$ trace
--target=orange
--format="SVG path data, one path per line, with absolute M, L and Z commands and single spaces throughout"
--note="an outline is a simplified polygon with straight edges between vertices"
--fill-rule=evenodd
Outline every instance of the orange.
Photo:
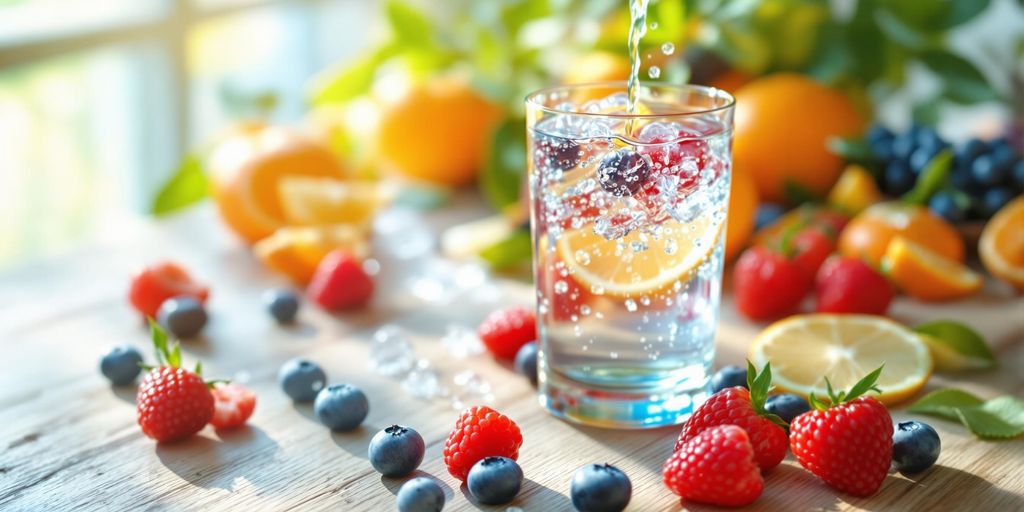
M 978 291 L 983 285 L 983 277 L 957 261 L 945 258 L 919 244 L 898 235 L 891 239 L 883 260 L 883 268 L 888 276 L 902 292 L 919 299 L 927 301 L 943 301 L 968 296 Z
M 728 262 L 743 249 L 753 233 L 758 202 L 756 186 L 751 175 L 734 170 L 732 175 L 730 196 L 728 208 L 728 218 L 725 243 L 725 258 Z
M 358 258 L 365 258 L 368 254 L 367 232 L 363 228 L 350 225 L 338 225 L 321 227 L 285 227 L 278 230 L 272 235 L 256 243 L 253 248 L 254 254 L 270 269 L 288 277 L 298 284 L 305 285 L 311 280 L 320 261 L 334 249 L 345 248 Z
M 329 149 L 286 128 L 255 126 L 233 132 L 214 147 L 207 161 L 210 173 L 212 194 L 222 218 L 231 229 L 248 242 L 252 243 L 269 235 L 286 223 L 278 194 L 278 184 L 283 177 L 293 175 L 320 176 L 342 179 L 347 175 L 346 167 L 338 161 Z
M 286 176 L 279 182 L 279 195 L 284 216 L 289 225 L 316 225 L 349 224 L 365 225 L 372 222 L 374 215 L 391 201 L 395 194 L 394 189 L 387 184 L 370 181 L 346 181 L 322 177 L 296 176 Z
M 396 101 L 384 107 L 376 138 L 379 155 L 396 171 L 408 177 L 438 184 L 456 186 L 470 183 L 475 179 L 494 129 L 502 116 L 501 108 L 481 96 L 464 81 L 456 78 L 435 78 L 412 88 Z
M 852 102 L 838 92 L 824 86 L 803 75 L 783 73 L 768 76 L 751 81 L 736 92 L 735 127 L 733 149 L 734 166 L 753 173 L 761 200 L 777 202 L 785 199 L 784 187 L 788 181 L 798 185 L 822 197 L 835 182 L 842 170 L 843 160 L 828 149 L 827 142 L 834 137 L 845 137 L 860 134 L 864 127 L 864 120 Z
M 964 243 L 956 228 L 941 218 L 932 214 L 927 208 L 917 205 L 910 205 L 894 202 L 876 203 L 853 218 L 840 234 L 838 242 L 839 252 L 846 256 L 857 257 L 875 266 L 879 265 L 893 237 L 899 235 L 928 249 L 942 257 L 958 262 L 963 262 L 965 254 Z
M 860 165 L 850 164 L 845 169 L 838 180 L 829 193 L 828 200 L 829 204 L 851 215 L 859 213 L 873 204 L 880 202 L 883 197 L 870 173 Z
M 986 269 L 995 276 L 1009 283 L 1020 291 L 1024 292 L 1024 196 L 1019 196 L 999 210 L 988 222 L 984 228 L 979 243 L 979 254 Z

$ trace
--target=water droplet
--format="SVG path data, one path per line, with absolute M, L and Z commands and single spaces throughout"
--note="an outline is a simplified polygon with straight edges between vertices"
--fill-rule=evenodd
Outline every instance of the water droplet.
M 560 280 L 555 283 L 554 288 L 555 293 L 559 294 L 563 294 L 567 292 L 569 287 L 568 283 L 564 280 Z
M 625 306 L 628 312 L 634 312 L 637 310 L 637 306 L 636 302 L 632 299 L 626 299 L 624 303 Z
M 661 71 L 659 67 L 657 66 L 651 66 L 648 71 L 648 76 L 652 79 L 657 79 L 660 77 Z
M 582 265 L 587 265 L 591 262 L 590 256 L 587 252 L 581 249 L 575 252 L 575 258 L 578 263 Z
M 664 246 L 664 252 L 669 255 L 675 254 L 678 249 L 678 244 L 674 238 L 670 238 L 665 241 Z
M 640 302 L 641 304 L 645 306 L 649 306 L 651 302 L 649 296 L 645 295 L 641 297 Z
M 667 42 L 662 45 L 661 50 L 664 55 L 671 55 L 675 52 L 675 48 L 674 44 L 670 42 Z
M 591 310 L 590 306 L 584 304 L 580 306 L 579 310 L 580 310 L 581 315 L 586 316 L 590 314 Z

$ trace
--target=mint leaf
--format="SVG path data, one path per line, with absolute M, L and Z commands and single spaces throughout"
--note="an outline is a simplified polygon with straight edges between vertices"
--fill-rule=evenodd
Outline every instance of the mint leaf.
M 931 392 L 907 408 L 907 412 L 934 415 L 955 421 L 960 420 L 955 411 L 957 408 L 981 406 L 985 402 L 970 393 L 957 389 L 944 389 Z
M 1012 396 L 1006 395 L 995 398 L 986 402 L 967 392 L 955 389 L 946 389 L 930 393 L 908 408 L 908 412 L 933 415 L 954 421 L 959 421 L 976 436 L 982 439 L 1004 439 L 1016 437 L 1024 434 L 1024 401 Z
M 480 176 L 480 186 L 485 196 L 494 208 L 500 210 L 520 199 L 523 181 L 527 166 L 526 134 L 525 119 L 508 119 L 500 125 L 491 138 L 490 150 Z
M 197 155 L 190 154 L 185 156 L 172 177 L 161 189 L 154 200 L 151 211 L 154 215 L 161 216 L 178 210 L 191 205 L 207 197 L 209 187 L 207 178 L 203 170 L 202 161 Z
M 532 255 L 532 245 L 529 230 L 523 229 L 517 229 L 507 238 L 481 251 L 480 257 L 487 262 L 492 269 L 498 271 L 510 270 L 517 266 L 530 263 Z
M 946 149 L 939 153 L 930 161 L 917 179 L 913 188 L 902 197 L 902 202 L 913 204 L 926 204 L 933 194 L 945 186 L 953 163 L 954 156 L 952 150 Z
M 979 333 L 964 324 L 950 320 L 938 320 L 914 326 L 914 331 L 919 333 L 929 347 L 938 370 L 945 371 L 992 368 L 996 366 L 996 359 Z

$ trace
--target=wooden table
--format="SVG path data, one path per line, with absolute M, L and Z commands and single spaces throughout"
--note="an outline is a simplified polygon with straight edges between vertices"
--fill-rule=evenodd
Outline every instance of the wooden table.
M 630 511 L 678 510 L 681 502 L 661 485 L 660 469 L 674 442 L 678 427 L 646 431 L 615 431 L 577 426 L 554 419 L 539 407 L 530 386 L 507 367 L 485 356 L 461 360 L 449 356 L 437 341 L 450 323 L 474 326 L 496 305 L 531 302 L 529 285 L 490 278 L 480 284 L 472 266 L 462 268 L 466 290 L 446 303 L 427 303 L 410 293 L 409 276 L 429 259 L 398 260 L 381 257 L 380 291 L 372 308 L 334 317 L 306 305 L 295 328 L 279 328 L 263 311 L 259 292 L 282 281 L 269 273 L 220 227 L 208 205 L 166 221 L 142 222 L 120 228 L 112 239 L 69 256 L 20 268 L 0 277 L 0 344 L 3 348 L 0 388 L 0 510 L 368 510 L 395 510 L 394 496 L 404 479 L 381 478 L 365 459 L 368 441 L 376 431 L 395 422 L 415 427 L 427 441 L 426 457 L 418 473 L 438 477 L 446 490 L 448 510 L 506 510 L 506 506 L 478 507 L 442 466 L 442 445 L 458 413 L 446 400 L 425 401 L 409 397 L 396 381 L 368 371 L 368 340 L 382 323 L 395 323 L 408 331 L 419 355 L 435 364 L 449 383 L 454 373 L 472 368 L 494 387 L 493 406 L 517 421 L 525 435 L 520 461 L 527 477 L 521 493 L 512 505 L 528 511 L 570 510 L 569 481 L 574 470 L 587 463 L 608 462 L 625 470 L 635 486 Z M 212 285 L 211 320 L 202 339 L 185 342 L 188 362 L 201 357 L 208 376 L 233 377 L 257 391 L 260 400 L 249 427 L 222 434 L 209 429 L 183 443 L 158 445 L 143 436 L 135 421 L 134 388 L 111 388 L 97 371 L 98 358 L 105 346 L 128 341 L 148 350 L 147 333 L 124 299 L 131 269 L 160 258 L 179 260 Z M 789 458 L 767 476 L 765 494 L 750 508 L 765 510 L 1024 510 L 1024 442 L 982 442 L 971 437 L 960 425 L 929 418 L 944 440 L 939 465 L 912 480 L 892 473 L 879 494 L 865 500 L 835 493 Z M 983 331 L 999 354 L 1001 369 L 989 373 L 933 378 L 930 388 L 958 385 L 985 397 L 1008 393 L 1020 395 L 1024 386 L 1024 301 L 991 284 L 982 297 L 953 304 L 927 307 L 901 299 L 894 316 L 910 322 L 939 317 L 957 318 Z M 363 427 L 352 433 L 332 433 L 317 423 L 308 405 L 293 405 L 276 385 L 276 371 L 285 360 L 300 355 L 320 362 L 332 380 L 359 384 L 371 399 L 371 412 Z M 727 296 L 718 341 L 718 364 L 739 363 L 758 327 L 737 319 Z M 430 215 L 434 227 L 480 214 L 472 205 Z M 414 288 L 422 295 L 443 291 L 445 283 L 424 283 Z

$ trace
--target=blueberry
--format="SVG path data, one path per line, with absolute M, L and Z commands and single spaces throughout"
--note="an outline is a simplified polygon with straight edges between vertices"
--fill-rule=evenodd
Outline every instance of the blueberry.
M 1005 178 L 1009 171 L 1008 167 L 1002 165 L 996 160 L 996 156 L 992 154 L 978 156 L 973 162 L 971 168 L 972 175 L 975 181 L 982 185 L 989 186 L 999 185 Z
M 314 404 L 314 412 L 321 423 L 334 431 L 349 431 L 355 429 L 365 420 L 369 410 L 369 404 L 366 396 L 359 388 L 346 384 L 333 384 L 321 390 L 316 396 Z
M 632 486 L 628 476 L 619 469 L 608 464 L 589 464 L 577 470 L 572 478 L 570 491 L 573 505 L 579 512 L 618 512 L 625 509 L 631 498 Z
M 514 364 L 515 370 L 522 375 L 526 376 L 535 387 L 538 381 L 537 357 L 538 351 L 536 342 L 531 342 L 522 346 L 517 353 L 515 357 Z
M 578 143 L 570 139 L 545 135 L 539 137 L 536 145 L 539 159 L 538 167 L 545 167 L 553 169 L 569 170 L 579 165 L 581 158 L 581 149 Z
M 885 161 L 889 160 L 892 155 L 892 144 L 894 139 L 894 135 L 890 130 L 879 124 L 873 124 L 869 129 L 866 136 L 867 141 L 872 153 L 877 159 Z
M 938 191 L 933 195 L 929 201 L 928 206 L 931 211 L 949 221 L 954 223 L 963 221 L 966 217 L 966 210 L 960 206 L 952 194 L 946 191 Z
M 1014 192 L 1010 189 L 1006 187 L 999 187 L 987 190 L 982 197 L 981 206 L 982 213 L 986 219 L 998 212 L 1004 206 L 1012 200 L 1015 196 Z
M 266 291 L 263 296 L 266 307 L 271 316 L 280 324 L 288 324 L 294 322 L 300 303 L 298 295 L 293 290 L 283 289 L 272 289 Z
M 938 434 L 932 427 L 925 423 L 914 421 L 905 421 L 897 424 L 894 430 L 892 455 L 894 464 L 897 470 L 905 475 L 918 473 L 932 466 L 937 460 L 941 450 L 941 442 Z
M 279 383 L 283 390 L 294 402 L 308 402 L 313 401 L 326 382 L 326 375 L 320 367 L 311 361 L 297 358 L 286 362 L 279 371 L 278 376 Z
M 1017 161 L 1012 170 L 1012 178 L 1015 183 L 1019 189 L 1024 189 L 1024 159 L 1020 159 L 1022 160 Z
M 914 186 L 916 178 L 915 176 L 904 162 L 895 160 L 889 162 L 884 172 L 883 187 L 886 193 L 893 196 L 899 196 L 909 191 Z
M 786 212 L 785 208 L 781 205 L 773 203 L 764 203 L 758 206 L 756 213 L 756 230 L 759 230 L 773 223 Z
M 478 501 L 483 504 L 495 505 L 509 502 L 513 500 L 520 490 L 524 475 L 518 464 L 511 459 L 505 457 L 491 456 L 483 459 L 474 464 L 470 470 L 466 482 L 470 494 Z
M 765 410 L 780 417 L 787 423 L 791 423 L 798 416 L 810 410 L 809 402 L 803 397 L 795 394 L 786 393 L 770 396 L 766 401 L 765 406 Z
M 375 470 L 387 477 L 398 477 L 406 475 L 415 471 L 422 461 L 424 456 L 425 446 L 424 440 L 418 432 L 412 428 L 398 425 L 392 425 L 380 431 L 371 439 L 368 449 L 368 457 Z
M 969 163 L 982 154 L 986 153 L 989 149 L 987 144 L 983 141 L 978 139 L 971 139 L 955 148 L 955 156 L 957 161 L 960 162 Z
M 179 296 L 165 300 L 157 311 L 157 321 L 175 337 L 183 339 L 194 338 L 208 322 L 208 316 L 202 304 L 195 297 L 185 296 Z
M 439 512 L 443 509 L 445 498 L 443 490 L 435 480 L 425 477 L 416 477 L 405 482 L 400 488 L 397 495 L 397 503 L 399 512 Z
M 927 148 L 933 151 L 937 152 L 949 145 L 938 135 L 935 129 L 931 127 L 921 126 L 916 133 L 916 144 L 918 148 Z
M 917 140 L 914 132 L 908 131 L 895 136 L 891 145 L 891 150 L 890 161 L 895 160 L 906 161 L 917 146 Z
M 939 152 L 932 148 L 922 146 L 914 150 L 910 156 L 908 163 L 911 171 L 915 174 L 921 174 L 936 155 Z
M 716 393 L 724 389 L 731 387 L 739 386 L 747 388 L 747 369 L 735 365 L 731 365 L 722 368 L 712 377 L 711 382 L 712 393 Z
M 140 365 L 143 361 L 141 354 L 133 347 L 125 345 L 119 345 L 111 348 L 107 353 L 102 356 L 100 363 L 100 369 L 103 375 L 114 385 L 125 385 L 134 381 L 141 371 Z
M 615 196 L 621 197 L 633 195 L 638 192 L 649 177 L 652 164 L 649 157 L 628 149 L 624 148 L 605 156 L 597 171 L 598 181 L 605 190 Z

